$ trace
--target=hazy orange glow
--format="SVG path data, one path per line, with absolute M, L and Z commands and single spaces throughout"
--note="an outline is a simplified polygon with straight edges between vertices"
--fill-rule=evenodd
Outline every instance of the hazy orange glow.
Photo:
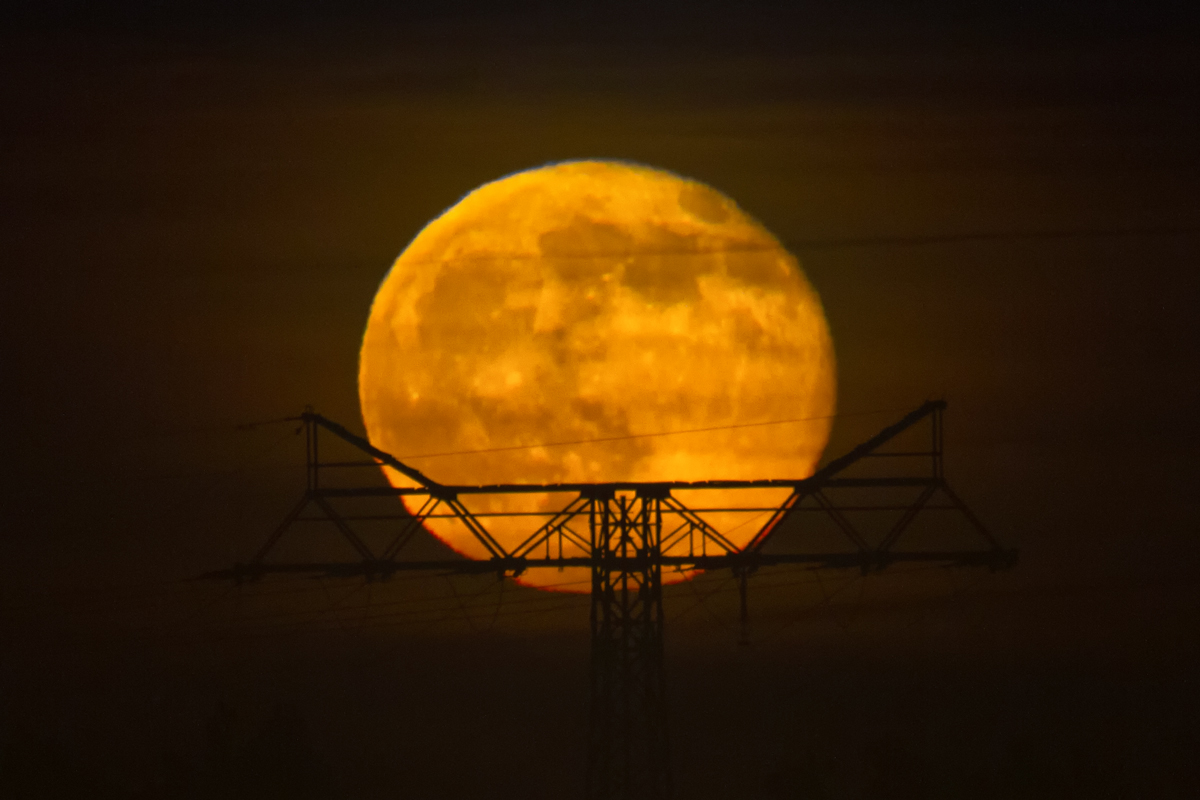
M 530 170 L 481 186 L 425 227 L 396 261 L 374 299 L 361 351 L 359 390 L 369 440 L 441 482 L 452 484 L 791 478 L 811 475 L 827 441 L 835 402 L 835 367 L 831 341 L 821 305 L 795 260 L 766 229 L 713 189 L 662 171 L 618 162 L 583 161 Z M 480 514 L 555 509 L 567 504 L 570 494 L 462 497 L 469 509 Z M 684 492 L 679 499 L 694 507 L 760 506 L 779 502 L 787 492 Z M 516 546 L 544 520 L 518 517 L 483 517 L 481 521 L 506 549 Z M 478 559 L 488 554 L 456 520 L 430 520 L 429 529 L 459 552 Z M 575 445 L 539 446 L 554 443 L 803 418 L 805 422 Z M 745 514 L 713 513 L 704 517 L 741 546 L 762 524 Z M 587 592 L 586 575 L 533 570 L 521 582 L 538 586 L 583 581 L 567 588 Z M 413 456 L 529 445 L 530 449 L 421 458 Z M 412 484 L 389 469 L 387 478 L 398 487 Z

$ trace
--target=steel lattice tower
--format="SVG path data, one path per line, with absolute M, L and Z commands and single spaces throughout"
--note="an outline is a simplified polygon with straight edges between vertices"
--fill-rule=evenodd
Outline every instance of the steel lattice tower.
M 591 572 L 591 711 L 587 795 L 590 800 L 604 798 L 665 798 L 671 794 L 666 704 L 666 682 L 663 661 L 662 543 L 663 521 L 661 492 L 638 492 L 634 498 L 618 497 L 603 490 L 590 499 L 589 527 L 595 560 Z
M 455 486 L 441 484 L 319 414 L 308 411 L 298 417 L 306 438 L 306 487 L 301 499 L 248 563 L 205 576 L 239 583 L 275 573 L 378 579 L 406 571 L 514 575 L 536 568 L 587 567 L 591 576 L 591 691 L 587 786 L 587 800 L 657 800 L 671 795 L 663 637 L 664 631 L 662 569 L 729 570 L 738 578 L 744 623 L 749 577 L 759 568 L 786 564 L 877 571 L 902 562 L 935 563 L 1000 569 L 1016 563 L 1017 551 L 1004 548 L 945 482 L 943 466 L 943 401 L 930 401 L 805 479 L 733 480 Z M 704 508 L 688 508 L 672 492 L 768 488 L 792 490 L 745 546 L 738 547 L 706 521 Z M 473 514 L 462 499 L 476 495 L 532 494 L 567 495 L 570 500 L 512 549 L 506 549 L 487 531 L 484 514 Z M 400 558 L 426 521 L 436 517 L 457 519 L 490 554 L 485 560 L 417 560 Z M 284 534 L 297 522 L 316 521 L 330 522 L 355 553 L 344 561 L 280 562 L 267 560 Z M 964 518 L 978 545 L 968 549 L 905 549 L 897 546 L 918 515 L 933 510 L 951 511 Z M 802 529 L 806 511 L 831 519 L 846 545 L 843 549 L 815 551 L 780 548 L 778 534 L 787 527 Z M 415 483 L 411 488 L 325 485 L 322 475 L 329 468 L 389 466 Z M 343 513 L 332 503 L 391 496 L 420 500 L 416 512 L 361 516 Z M 916 474 L 845 477 L 845 470 L 875 457 L 927 465 Z M 851 522 L 852 511 L 901 511 L 885 536 L 873 543 Z M 879 449 L 923 420 L 930 424 L 929 450 L 890 452 Z M 370 460 L 323 462 L 318 438 L 324 430 L 368 456 Z M 386 544 L 376 553 L 349 523 L 367 519 L 394 523 Z M 894 498 L 864 505 L 861 493 L 918 490 L 916 498 L 898 507 Z M 835 502 L 838 490 L 858 491 L 860 499 L 851 505 Z M 942 506 L 931 503 L 939 493 L 946 499 Z M 319 515 L 304 516 L 315 505 Z

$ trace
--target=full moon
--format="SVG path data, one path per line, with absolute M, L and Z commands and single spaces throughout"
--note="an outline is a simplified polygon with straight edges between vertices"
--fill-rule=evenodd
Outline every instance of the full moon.
M 792 254 L 730 199 L 701 183 L 645 166 L 609 161 L 575 161 L 520 172 L 479 187 L 427 225 L 396 260 L 374 298 L 361 349 L 358 392 L 369 441 L 445 484 L 530 483 L 791 478 L 812 475 L 829 436 L 836 399 L 834 349 L 820 302 Z M 561 509 L 571 495 L 531 494 L 507 496 L 468 495 L 461 499 L 507 551 L 522 542 L 545 519 L 521 513 Z M 786 498 L 787 490 L 676 492 L 689 507 L 765 507 Z M 750 541 L 766 514 L 715 512 L 701 514 L 739 547 Z M 458 520 L 428 519 L 425 527 L 456 551 L 474 559 L 489 555 Z M 527 585 L 571 591 L 589 591 L 587 570 L 529 570 L 519 578 Z M 388 480 L 397 488 L 414 485 L 407 477 L 385 467 Z M 688 576 L 679 571 L 662 577 L 668 583 Z

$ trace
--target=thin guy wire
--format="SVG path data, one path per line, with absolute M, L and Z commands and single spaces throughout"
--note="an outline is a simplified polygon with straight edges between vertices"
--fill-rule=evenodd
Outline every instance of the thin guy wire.
M 744 423 L 693 429 L 635 434 L 579 440 L 499 447 L 437 453 L 400 455 L 395 458 L 407 460 L 535 449 L 541 448 L 610 442 L 646 438 L 650 438 L 756 427 L 768 426 L 891 413 L 906 409 L 896 407 L 871 411 L 846 413 L 752 423 Z

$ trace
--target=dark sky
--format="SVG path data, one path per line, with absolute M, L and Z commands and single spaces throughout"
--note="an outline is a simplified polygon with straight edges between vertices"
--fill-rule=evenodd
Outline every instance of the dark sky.
M 105 8 L 43 3 L 18 13 L 2 37 L 0 186 L 5 267 L 0 313 L 6 460 L 0 563 L 0 746 L 11 764 L 113 789 L 114 796 L 161 796 L 208 779 L 219 706 L 232 710 L 238 757 L 269 762 L 272 740 L 311 754 L 338 797 L 579 796 L 587 713 L 587 603 L 466 578 L 373 586 L 284 581 L 237 591 L 183 580 L 249 556 L 300 491 L 299 442 L 287 427 L 234 428 L 313 407 L 357 429 L 356 357 L 372 294 L 393 259 L 423 224 L 476 185 L 516 170 L 570 157 L 627 158 L 700 179 L 732 197 L 794 250 L 825 303 L 839 362 L 839 409 L 888 413 L 839 419 L 830 452 L 835 455 L 930 396 L 948 399 L 949 481 L 1022 560 L 1009 574 L 760 575 L 752 644 L 738 646 L 733 587 L 719 574 L 668 592 L 668 662 L 678 797 L 797 797 L 816 780 L 830 797 L 1182 797 L 1196 793 L 1196 596 L 1197 300 L 1200 61 L 1194 17 L 1164 4 L 821 4 L 785 11 L 750 3 L 483 8 L 479 5 L 138 4 Z

